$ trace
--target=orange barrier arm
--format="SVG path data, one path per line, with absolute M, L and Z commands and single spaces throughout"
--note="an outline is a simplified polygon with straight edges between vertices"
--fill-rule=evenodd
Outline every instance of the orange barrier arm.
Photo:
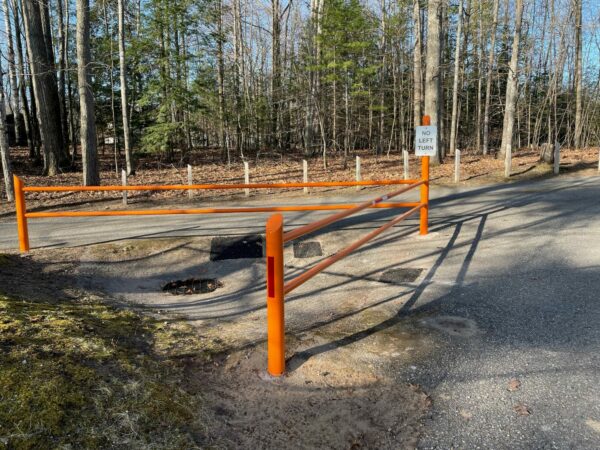
M 312 182 L 270 183 L 234 184 L 210 184 L 188 185 L 160 185 L 104 186 L 51 186 L 47 187 L 39 186 L 31 186 L 22 188 L 26 192 L 71 192 L 94 191 L 153 191 L 176 190 L 187 190 L 252 189 L 285 188 L 324 187 L 374 186 L 380 186 L 406 184 L 411 184 L 419 180 L 366 180 L 363 181 Z
M 33 212 L 24 214 L 26 218 L 45 218 L 68 217 L 93 217 L 116 216 L 136 216 L 159 215 L 185 215 L 204 214 L 270 212 L 303 211 L 339 210 L 356 208 L 356 204 L 333 204 L 329 205 L 303 205 L 289 206 L 255 207 L 219 208 L 148 210 L 128 210 L 106 211 L 81 211 Z M 381 203 L 370 205 L 369 208 L 399 208 L 412 207 L 418 205 L 418 202 L 399 202 L 395 203 Z
M 284 242 L 288 242 L 306 234 L 313 232 L 339 220 L 360 211 L 378 204 L 383 201 L 401 194 L 424 183 L 422 180 L 387 195 L 381 196 L 373 200 L 365 202 L 351 209 L 335 214 L 331 216 L 296 229 L 284 234 Z
M 267 294 L 268 372 L 274 376 L 281 376 L 285 370 L 285 329 L 284 306 L 284 280 L 283 257 L 283 218 L 281 214 L 275 214 L 268 219 L 266 226 L 266 249 L 267 271 Z
M 384 225 L 369 233 L 365 236 L 347 247 L 321 262 L 305 272 L 293 279 L 284 285 L 284 295 L 290 292 L 331 265 L 340 260 L 386 230 L 409 217 L 417 211 L 423 208 L 424 205 L 419 205 L 397 217 Z

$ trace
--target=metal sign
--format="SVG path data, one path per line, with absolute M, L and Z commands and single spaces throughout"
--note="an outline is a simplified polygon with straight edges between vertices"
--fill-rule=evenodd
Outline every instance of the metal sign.
M 435 156 L 437 153 L 437 126 L 419 126 L 415 128 L 415 152 L 416 156 Z

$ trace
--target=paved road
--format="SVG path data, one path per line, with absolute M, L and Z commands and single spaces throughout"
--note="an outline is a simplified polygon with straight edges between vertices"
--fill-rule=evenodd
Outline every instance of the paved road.
M 403 304 L 396 314 L 373 327 L 320 348 L 308 349 L 308 356 L 354 343 L 405 320 L 416 320 L 435 337 L 437 344 L 427 355 L 407 367 L 405 359 L 389 362 L 400 380 L 420 384 L 433 398 L 433 409 L 424 426 L 420 448 L 600 448 L 600 178 L 550 180 L 464 189 L 433 188 L 430 240 L 408 239 L 383 252 L 375 246 L 361 255 L 361 263 L 385 253 L 385 262 L 426 269 L 414 285 L 396 288 L 394 295 L 403 295 Z M 265 215 L 249 216 L 130 218 L 39 220 L 31 223 L 32 246 L 71 246 L 143 236 L 201 236 L 262 231 Z M 358 235 L 389 217 L 389 211 L 375 211 L 344 222 L 349 234 Z M 0 222 L 0 249 L 17 245 L 13 222 Z M 322 214 L 288 214 L 289 225 L 307 222 Z M 520 388 L 511 392 L 506 388 L 513 377 L 521 382 Z M 514 408 L 519 406 L 530 415 L 518 415 Z M 339 269 L 360 271 L 361 267 Z

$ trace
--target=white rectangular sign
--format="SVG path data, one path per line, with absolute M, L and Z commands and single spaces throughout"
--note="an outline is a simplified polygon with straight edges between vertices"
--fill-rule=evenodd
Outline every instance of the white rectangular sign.
M 437 153 L 437 126 L 418 126 L 415 130 L 415 152 L 416 156 L 435 156 Z

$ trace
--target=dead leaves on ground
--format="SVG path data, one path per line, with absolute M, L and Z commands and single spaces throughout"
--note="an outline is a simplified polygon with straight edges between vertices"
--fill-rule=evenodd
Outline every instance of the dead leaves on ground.
M 507 390 L 511 392 L 517 391 L 521 387 L 521 383 L 519 379 L 515 378 L 513 378 L 509 381 L 508 385 Z
M 519 417 L 520 416 L 527 416 L 531 415 L 531 410 L 528 405 L 527 405 L 523 403 L 517 403 L 513 408 L 513 409 Z

